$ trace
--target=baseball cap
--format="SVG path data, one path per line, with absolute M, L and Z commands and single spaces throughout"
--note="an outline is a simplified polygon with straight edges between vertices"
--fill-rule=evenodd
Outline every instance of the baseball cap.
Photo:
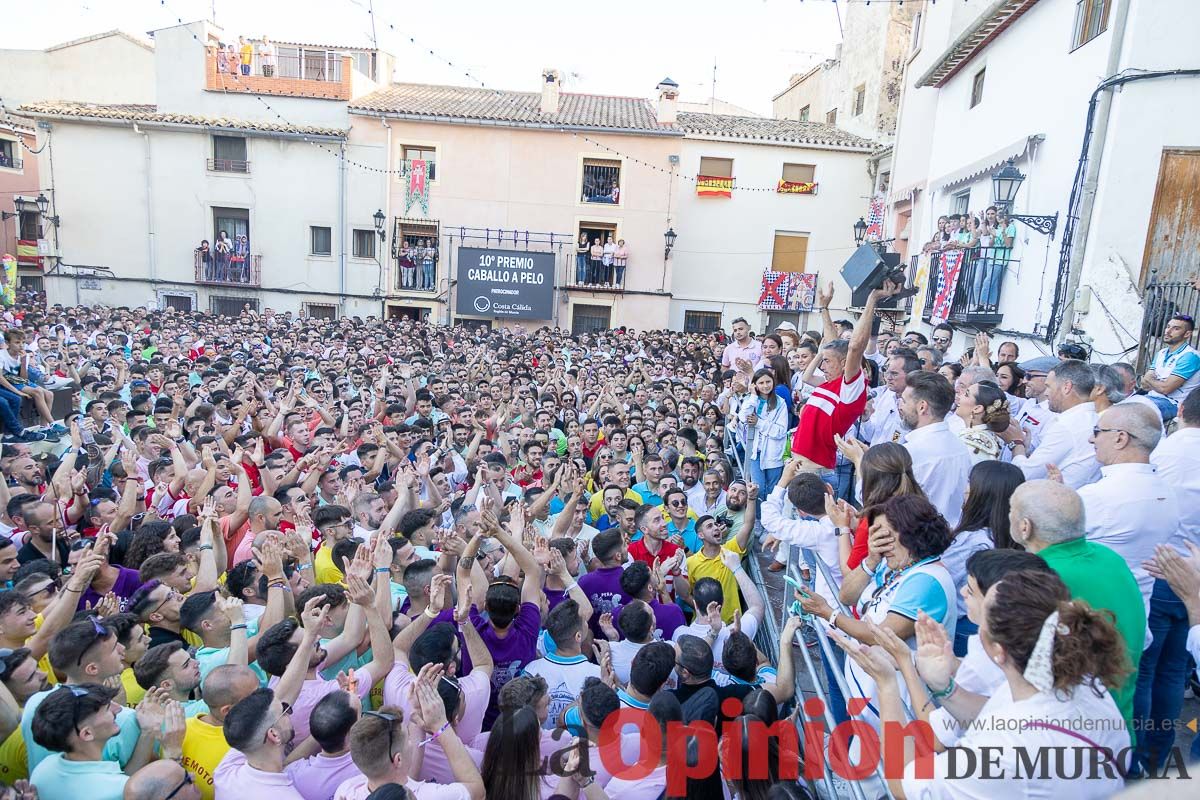
M 782 322 L 773 329 L 776 331 L 784 331 L 797 332 L 797 329 L 795 325 L 789 321 Z
M 1028 374 L 1034 373 L 1047 374 L 1057 366 L 1061 360 L 1053 356 L 1043 356 L 1022 362 L 1019 366 Z

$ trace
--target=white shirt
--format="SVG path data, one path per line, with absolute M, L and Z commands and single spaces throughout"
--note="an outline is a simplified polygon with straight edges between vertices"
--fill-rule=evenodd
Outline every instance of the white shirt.
M 1021 468 L 1028 480 L 1046 478 L 1046 464 L 1055 464 L 1061 472 L 1065 485 L 1077 490 L 1100 479 L 1100 466 L 1096 459 L 1094 446 L 1090 442 L 1092 431 L 1099 419 L 1092 402 L 1084 402 L 1060 413 L 1044 430 L 1039 447 L 1030 455 L 1019 455 L 1014 457 L 1012 463 Z
M 974 800 L 993 797 L 1028 798 L 1067 798 L 1083 800 L 1113 796 L 1124 784 L 1114 769 L 1112 779 L 1101 765 L 1092 776 L 1089 770 L 1094 757 L 1102 760 L 1079 735 L 1115 754 L 1128 747 L 1129 735 L 1115 702 L 1106 691 L 1099 698 L 1089 686 L 1076 686 L 1069 696 L 1051 692 L 1040 693 L 1021 701 L 1014 700 L 1007 680 L 995 690 L 957 746 L 974 751 L 975 769 L 965 769 L 969 757 L 957 753 L 954 778 L 949 778 L 949 751 L 933 756 L 933 778 L 919 780 L 915 775 L 917 761 L 909 762 L 902 782 L 906 797 L 933 800 Z M 1061 778 L 1055 766 L 1055 748 L 1064 748 L 1063 771 L 1072 775 L 1077 757 L 1083 766 L 1083 775 L 1068 782 Z M 990 767 L 986 772 L 979 768 L 985 747 Z M 1075 734 L 1039 727 L 1048 722 Z M 1027 769 L 1036 757 L 1040 766 Z
M 951 528 L 956 527 L 960 518 L 970 471 L 973 466 L 969 451 L 956 434 L 950 431 L 946 422 L 942 421 L 916 429 L 908 433 L 904 445 L 912 458 L 914 476 L 929 500 L 942 514 Z
M 690 625 L 678 627 L 672 637 L 672 641 L 678 641 L 682 635 L 691 635 L 703 639 L 710 633 L 711 629 L 705 618 L 699 617 Z M 714 656 L 714 668 L 720 668 L 722 664 L 722 654 L 731 629 L 730 624 L 722 625 L 716 640 L 712 645 Z M 748 610 L 743 612 L 740 623 L 742 633 L 752 639 L 756 636 L 759 621 L 754 612 Z
M 1183 542 L 1188 541 L 1200 544 L 1200 428 L 1182 428 L 1160 442 L 1150 457 L 1150 462 L 1156 469 L 1157 477 L 1175 490 L 1180 511 L 1179 526 L 1171 541 L 1185 557 L 1190 554 Z
M 811 549 L 828 567 L 837 586 L 831 588 L 825 579 L 823 571 L 818 568 L 815 577 L 815 590 L 834 608 L 841 607 L 837 597 L 842 579 L 840 556 L 836 528 L 827 515 L 818 520 L 792 519 L 790 503 L 786 499 L 786 487 L 778 484 L 762 505 L 762 523 L 765 530 L 771 535 L 785 543 Z
M 994 663 L 984 650 L 978 634 L 972 634 L 967 640 L 967 651 L 953 677 L 959 689 L 990 698 L 1007 680 L 1001 667 Z M 930 724 L 936 737 L 946 747 L 951 747 L 963 736 L 964 729 L 957 719 L 944 707 L 937 707 L 930 713 Z
M 1058 414 L 1050 410 L 1046 402 L 1035 402 L 1027 398 L 1015 414 L 1016 421 L 1023 429 L 1029 432 L 1029 442 L 1027 455 L 1032 455 L 1040 446 L 1044 433 L 1050 424 L 1057 418 Z
M 613 667 L 618 680 L 623 685 L 628 684 L 630 675 L 631 662 L 639 651 L 649 643 L 636 643 L 626 638 L 610 644 L 610 650 Z
M 901 419 L 898 411 L 896 394 L 890 390 L 886 390 L 877 397 L 874 402 L 874 411 L 868 421 L 864 423 L 862 432 L 864 437 L 868 437 L 870 446 L 886 442 L 901 443 L 904 439 L 906 428 Z
M 578 698 L 582 691 L 584 682 L 589 677 L 600 677 L 600 668 L 582 655 L 567 657 L 547 654 L 545 657 L 534 661 L 525 668 L 525 674 L 541 676 L 546 680 L 549 698 L 549 713 L 544 727 L 552 729 L 561 718 L 563 714 Z
M 1101 479 L 1077 490 L 1084 503 L 1087 540 L 1107 546 L 1123 557 L 1137 580 L 1148 614 L 1150 594 L 1155 580 L 1142 566 L 1142 562 L 1153 557 L 1156 545 L 1166 543 L 1178 529 L 1180 513 L 1175 490 L 1156 473 L 1152 464 L 1124 463 L 1103 466 Z

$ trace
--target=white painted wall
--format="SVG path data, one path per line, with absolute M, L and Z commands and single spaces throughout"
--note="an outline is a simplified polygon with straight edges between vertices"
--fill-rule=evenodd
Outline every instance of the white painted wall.
M 20 104 L 34 102 L 155 103 L 154 52 L 121 36 L 113 35 L 50 51 L 10 49 L 0 50 L 0 94 L 9 110 L 14 111 Z
M 380 180 L 375 174 L 351 167 L 347 172 L 346 234 L 340 235 L 338 158 L 307 142 L 274 138 L 250 138 L 248 144 L 249 175 L 209 173 L 205 162 L 211 155 L 211 138 L 206 132 L 144 128 L 150 139 L 150 204 L 147 199 L 145 142 L 130 126 L 92 125 L 55 121 L 53 125 L 57 212 L 64 220 L 59 243 L 65 261 L 74 264 L 107 266 L 122 280 L 103 280 L 103 293 L 91 302 L 140 306 L 154 296 L 156 289 L 195 290 L 192 251 L 202 238 L 213 242 L 213 207 L 249 208 L 251 252 L 262 255 L 262 290 L 199 286 L 199 308 L 207 309 L 210 295 L 259 297 L 260 305 L 297 312 L 305 302 L 337 305 L 342 287 L 338 255 L 344 246 L 346 253 L 345 293 L 369 296 L 378 284 L 378 266 L 374 260 L 351 258 L 350 229 L 373 229 L 372 215 L 381 202 Z M 333 252 L 329 257 L 309 254 L 309 225 L 333 228 Z M 359 163 L 383 167 L 383 149 L 356 145 L 348 155 Z M 58 281 L 48 287 L 51 302 L 75 303 L 73 282 Z M 367 299 L 347 299 L 346 313 L 379 313 L 380 303 Z M 337 142 L 324 144 L 336 152 Z M 151 274 L 151 247 L 155 264 Z
M 774 187 L 781 176 L 783 163 L 815 163 L 816 195 L 783 195 L 772 192 L 734 192 L 731 198 L 697 197 L 694 184 L 682 183 L 673 216 L 678 239 L 674 251 L 670 327 L 682 330 L 685 311 L 720 311 L 725 328 L 737 316 L 766 321 L 757 306 L 763 270 L 770 266 L 776 231 L 809 234 L 807 271 L 820 273 L 823 279 L 833 279 L 854 249 L 852 225 L 864 213 L 871 184 L 866 170 L 866 153 L 685 138 L 682 144 L 680 173 L 697 175 L 701 157 L 733 158 L 736 185 L 750 187 Z M 846 308 L 849 302 L 849 288 L 837 278 L 834 311 Z

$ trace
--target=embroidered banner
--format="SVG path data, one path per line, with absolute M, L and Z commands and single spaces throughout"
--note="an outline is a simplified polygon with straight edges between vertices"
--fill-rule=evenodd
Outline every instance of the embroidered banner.
M 941 254 L 940 267 L 937 271 L 937 282 L 935 296 L 930 318 L 932 324 L 936 325 L 948 320 L 959 278 L 963 254 L 962 250 L 949 250 Z
M 415 159 L 408 162 L 408 171 L 405 183 L 405 214 L 408 214 L 414 203 L 419 203 L 423 217 L 428 215 L 429 193 L 429 184 L 427 178 L 428 164 L 426 160 Z
M 885 201 L 883 195 L 876 195 L 870 202 L 867 219 L 867 229 L 865 235 L 868 239 L 883 239 L 883 226 L 885 205 Z
M 719 197 L 731 197 L 733 185 L 733 177 L 719 177 L 699 175 L 696 178 L 696 192 L 698 196 Z
M 814 309 L 817 284 L 817 273 L 803 273 L 797 274 L 793 273 L 791 291 L 787 305 L 788 309 L 800 312 L 810 312 Z
M 786 309 L 791 286 L 792 273 L 783 273 L 774 271 L 768 268 L 763 273 L 760 296 L 758 304 L 762 310 L 781 310 Z
M 817 182 L 794 182 L 780 179 L 776 188 L 778 193 L 807 194 L 815 194 L 817 187 Z

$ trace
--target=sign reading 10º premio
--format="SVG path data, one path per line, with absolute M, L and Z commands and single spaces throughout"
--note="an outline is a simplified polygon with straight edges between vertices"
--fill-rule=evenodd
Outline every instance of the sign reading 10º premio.
M 553 318 L 553 303 L 555 260 L 555 253 L 460 247 L 457 260 L 456 315 L 547 320 Z

